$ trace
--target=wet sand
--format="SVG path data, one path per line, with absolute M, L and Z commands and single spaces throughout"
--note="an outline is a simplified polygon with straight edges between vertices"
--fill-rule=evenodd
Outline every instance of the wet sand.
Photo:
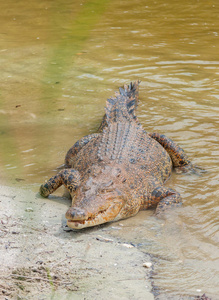
M 0 186 L 0 241 L 1 245 L 0 254 L 0 299 L 7 299 L 121 299 L 145 299 L 150 300 L 155 299 L 151 292 L 152 288 L 149 279 L 151 268 L 143 267 L 144 263 L 150 263 L 150 257 L 146 254 L 141 252 L 134 246 L 114 237 L 110 234 L 115 228 L 115 223 L 79 231 L 69 231 L 65 224 L 64 214 L 70 204 L 70 200 L 66 198 L 62 199 L 54 195 L 49 199 L 44 199 L 29 190 L 22 190 L 4 186 Z M 116 223 L 117 228 L 123 224 Z

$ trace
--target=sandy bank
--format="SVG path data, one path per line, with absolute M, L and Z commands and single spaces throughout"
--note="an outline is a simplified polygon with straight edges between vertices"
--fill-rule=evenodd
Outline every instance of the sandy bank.
M 51 196 L 50 200 L 41 198 L 31 191 L 17 189 L 1 186 L 0 191 L 0 242 L 1 246 L 0 253 L 0 299 L 116 299 L 145 299 L 150 300 L 154 298 L 151 292 L 151 287 L 148 277 L 151 269 L 143 267 L 143 263 L 150 262 L 150 258 L 133 246 L 111 236 L 112 229 L 115 223 L 81 231 L 65 231 L 64 218 L 65 211 L 70 204 L 69 200 Z

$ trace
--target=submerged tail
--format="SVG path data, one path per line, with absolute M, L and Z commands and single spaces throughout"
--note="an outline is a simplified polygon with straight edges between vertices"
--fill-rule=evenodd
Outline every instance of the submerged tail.
M 135 113 L 138 103 L 138 89 L 140 81 L 135 81 L 137 82 L 131 83 L 129 85 L 124 85 L 124 90 L 123 88 L 119 88 L 120 93 L 116 92 L 115 97 L 109 98 L 107 101 L 105 110 L 106 112 L 105 120 L 109 126 L 110 123 L 119 122 L 130 122 L 137 119 Z

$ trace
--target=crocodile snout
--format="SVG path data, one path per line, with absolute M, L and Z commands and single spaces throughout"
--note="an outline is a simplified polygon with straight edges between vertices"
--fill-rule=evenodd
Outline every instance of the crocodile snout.
M 82 220 L 86 219 L 86 214 L 84 210 L 80 208 L 74 207 L 70 207 L 66 213 L 66 215 L 65 215 L 67 219 L 74 220 Z

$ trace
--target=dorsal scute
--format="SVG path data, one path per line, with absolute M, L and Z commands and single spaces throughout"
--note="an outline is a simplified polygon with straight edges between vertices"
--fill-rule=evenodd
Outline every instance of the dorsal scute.
M 97 154 L 100 160 L 107 162 L 113 161 L 119 164 L 123 161 L 129 160 L 131 158 L 136 156 L 136 152 L 143 142 L 145 136 L 145 132 L 142 127 L 141 124 L 133 122 L 115 122 L 110 124 L 104 129 L 98 149 Z
M 138 81 L 137 81 L 124 86 L 124 90 L 123 88 L 119 88 L 120 93 L 116 92 L 114 97 L 107 99 L 106 108 L 105 107 L 106 117 L 106 121 L 109 126 L 110 123 L 119 122 L 129 122 L 136 121 L 136 117 L 135 113 L 138 103 L 138 87 L 140 82 Z

